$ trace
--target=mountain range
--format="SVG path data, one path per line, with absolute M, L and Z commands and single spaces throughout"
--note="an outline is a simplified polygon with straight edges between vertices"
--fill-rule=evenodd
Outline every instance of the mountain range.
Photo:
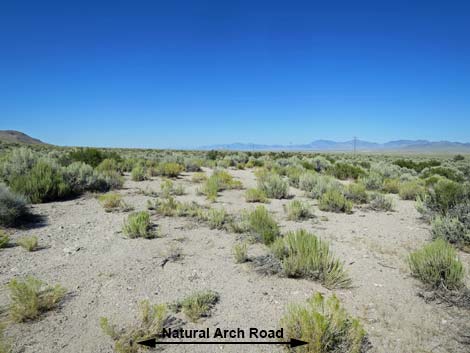
M 361 140 L 352 140 L 340 142 L 329 140 L 315 140 L 307 144 L 270 145 L 243 143 L 220 144 L 216 145 L 202 146 L 198 149 L 205 150 L 224 150 L 247 151 L 339 151 L 353 151 L 355 145 L 357 151 L 365 152 L 386 151 L 421 152 L 456 152 L 470 153 L 470 143 L 443 141 L 413 140 L 396 140 L 383 143 L 379 143 Z

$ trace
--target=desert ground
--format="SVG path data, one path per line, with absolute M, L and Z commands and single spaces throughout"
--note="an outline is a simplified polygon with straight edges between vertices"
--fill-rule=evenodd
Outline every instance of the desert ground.
M 136 320 L 139 300 L 148 299 L 153 303 L 170 303 L 200 289 L 210 289 L 220 293 L 220 300 L 210 316 L 195 323 L 185 322 L 185 328 L 250 328 L 275 329 L 288 304 L 302 303 L 314 293 L 336 294 L 350 314 L 361 318 L 371 344 L 370 352 L 385 353 L 449 353 L 468 352 L 470 348 L 459 341 L 464 329 L 468 331 L 468 311 L 437 301 L 425 301 L 420 283 L 410 276 L 406 261 L 408 254 L 430 240 L 429 225 L 422 221 L 413 201 L 404 201 L 395 196 L 394 212 L 376 212 L 356 205 L 352 214 L 322 212 L 316 206 L 316 201 L 303 197 L 303 191 L 290 187 L 293 199 L 304 199 L 313 205 L 315 218 L 305 221 L 287 221 L 283 205 L 291 200 L 272 199 L 266 206 L 275 216 L 283 232 L 303 228 L 313 232 L 323 239 L 329 241 L 334 252 L 343 262 L 352 279 L 352 288 L 331 291 L 314 281 L 262 274 L 249 262 L 238 265 L 233 259 L 232 248 L 239 235 L 223 230 L 213 230 L 188 218 L 152 216 L 152 223 L 157 226 L 160 235 L 157 239 L 126 238 L 121 231 L 127 212 L 105 212 L 94 194 L 86 194 L 76 199 L 33 205 L 33 213 L 43 216 L 43 222 L 16 230 L 11 239 L 27 235 L 37 235 L 41 249 L 30 254 L 17 245 L 1 252 L 0 279 L 3 288 L 14 277 L 32 275 L 51 284 L 60 283 L 69 291 L 60 307 L 43 315 L 38 321 L 10 325 L 6 332 L 15 338 L 14 351 L 26 353 L 78 352 L 113 353 L 113 341 L 100 330 L 99 318 L 104 316 L 121 325 L 129 325 Z M 118 191 L 136 211 L 145 210 L 149 191 L 160 190 L 161 177 L 134 183 L 127 174 L 124 188 Z M 169 345 L 157 349 L 169 352 L 282 352 L 281 346 L 263 345 L 250 346 L 224 345 Z M 245 201 L 244 190 L 225 190 L 211 207 L 224 207 L 231 215 L 256 206 Z M 175 199 L 207 204 L 205 197 L 197 194 L 198 185 L 191 182 L 192 173 L 183 173 L 176 182 L 185 185 L 185 194 Z M 257 186 L 253 170 L 230 170 L 231 174 L 247 188 Z M 248 254 L 251 259 L 266 252 L 263 245 L 251 243 Z M 8 291 L 2 288 L 0 306 L 8 305 Z M 459 253 L 468 269 L 470 265 L 470 254 Z M 170 254 L 178 254 L 177 258 L 164 263 Z

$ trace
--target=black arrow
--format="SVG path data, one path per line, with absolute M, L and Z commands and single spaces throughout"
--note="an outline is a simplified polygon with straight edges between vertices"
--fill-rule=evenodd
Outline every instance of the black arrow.
M 137 342 L 138 344 L 150 347 L 156 347 L 157 344 L 201 344 L 225 344 L 240 345 L 242 344 L 247 345 L 263 344 L 261 345 L 270 344 L 285 345 L 289 345 L 291 348 L 308 344 L 308 342 L 292 338 L 288 342 L 265 341 L 244 341 L 240 342 L 234 341 L 188 341 L 184 342 L 180 341 L 161 341 L 157 342 L 156 338 L 152 338 Z

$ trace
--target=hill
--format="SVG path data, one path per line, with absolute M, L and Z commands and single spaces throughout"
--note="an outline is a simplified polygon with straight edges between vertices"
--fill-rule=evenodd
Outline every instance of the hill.
M 34 144 L 47 144 L 40 140 L 18 131 L 12 130 L 0 130 L 0 142 L 13 143 Z

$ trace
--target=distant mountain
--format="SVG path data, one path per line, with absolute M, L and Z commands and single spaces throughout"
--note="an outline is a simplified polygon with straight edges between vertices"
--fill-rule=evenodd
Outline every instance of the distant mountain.
M 21 132 L 13 130 L 0 130 L 0 142 L 14 143 L 35 144 L 46 144 L 38 139 L 33 138 Z
M 223 144 L 206 146 L 199 147 L 202 150 L 223 150 L 246 151 L 339 151 L 352 151 L 356 144 L 356 150 L 364 152 L 387 151 L 418 152 L 439 152 L 470 153 L 470 143 L 443 141 L 413 140 L 401 140 L 391 141 L 384 143 L 379 143 L 360 140 L 352 140 L 341 142 L 326 140 L 315 140 L 308 144 L 274 145 L 269 145 L 242 143 Z

